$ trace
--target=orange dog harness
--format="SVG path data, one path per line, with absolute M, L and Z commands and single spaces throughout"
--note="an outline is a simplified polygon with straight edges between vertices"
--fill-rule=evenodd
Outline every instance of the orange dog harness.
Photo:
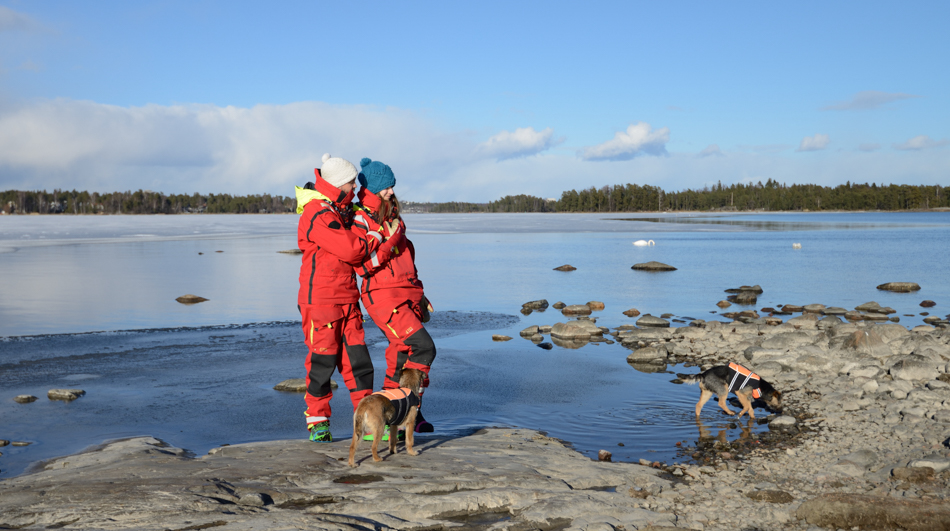
M 420 402 L 419 397 L 407 388 L 398 388 L 396 389 L 386 389 L 373 393 L 375 395 L 380 395 L 390 400 L 395 410 L 391 417 L 387 421 L 387 425 L 397 425 L 403 423 L 411 408 L 419 406 Z
M 760 377 L 749 369 L 736 363 L 729 363 L 729 368 L 732 373 L 728 391 L 737 391 L 742 389 L 747 385 L 753 389 L 752 396 L 757 399 L 761 398 L 762 394 L 759 388 Z M 744 379 L 739 383 L 740 377 Z M 738 382 L 738 388 L 736 386 Z

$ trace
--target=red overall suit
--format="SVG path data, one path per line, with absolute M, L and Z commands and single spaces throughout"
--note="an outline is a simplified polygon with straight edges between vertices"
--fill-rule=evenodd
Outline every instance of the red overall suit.
M 414 262 L 414 247 L 406 237 L 392 249 L 387 261 L 380 256 L 372 257 L 355 270 L 362 276 L 361 301 L 374 322 L 383 332 L 389 341 L 386 351 L 387 368 L 383 388 L 388 389 L 398 388 L 400 375 L 403 368 L 419 369 L 427 375 L 436 354 L 434 342 L 422 324 L 423 304 L 428 305 L 423 296 L 423 286 L 418 277 Z M 373 217 L 379 210 L 382 200 L 364 187 L 358 192 L 359 204 L 354 217 L 353 230 L 359 234 L 380 232 L 387 238 L 395 231 L 403 234 L 406 228 L 401 220 L 381 223 Z
M 343 378 L 355 408 L 363 397 L 373 393 L 373 365 L 364 341 L 363 317 L 358 304 L 359 292 L 356 285 L 354 268 L 372 257 L 387 259 L 392 248 L 404 241 L 401 231 L 384 243 L 380 234 L 372 231 L 350 231 L 353 214 L 350 205 L 353 193 L 344 193 L 324 180 L 316 169 L 313 190 L 296 187 L 297 211 L 301 216 L 298 223 L 298 246 L 303 252 L 299 281 L 298 301 L 305 341 L 309 351 L 306 361 L 306 413 L 308 426 L 325 420 L 331 416 L 330 400 L 332 396 L 330 379 L 335 367 Z

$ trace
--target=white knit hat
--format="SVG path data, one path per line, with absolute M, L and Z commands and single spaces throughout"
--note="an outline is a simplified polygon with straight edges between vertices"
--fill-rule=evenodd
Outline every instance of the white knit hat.
M 355 166 L 350 162 L 344 159 L 331 157 L 330 153 L 325 153 L 322 158 L 323 165 L 320 171 L 321 177 L 330 184 L 338 188 L 348 183 L 353 182 L 357 178 L 358 172 Z

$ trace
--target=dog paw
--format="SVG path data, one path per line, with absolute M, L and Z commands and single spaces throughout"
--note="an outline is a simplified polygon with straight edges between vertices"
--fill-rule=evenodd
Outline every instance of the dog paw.
M 407 453 L 412 456 L 416 456 L 419 455 L 419 452 L 414 450 L 407 450 Z

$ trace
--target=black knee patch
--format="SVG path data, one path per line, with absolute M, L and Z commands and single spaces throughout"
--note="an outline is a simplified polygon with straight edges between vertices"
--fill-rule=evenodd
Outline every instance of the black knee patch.
M 307 393 L 315 397 L 322 397 L 331 394 L 331 387 L 330 382 L 332 374 L 336 367 L 336 357 L 332 355 L 323 355 L 312 353 L 310 355 L 310 370 L 308 375 L 310 380 L 307 390 Z
M 398 384 L 400 379 L 402 370 L 405 364 L 409 358 L 409 353 L 404 351 L 398 351 L 397 354 L 396 366 L 394 369 L 392 377 L 389 377 L 390 380 L 395 382 Z
M 430 367 L 436 356 L 436 347 L 431 337 L 425 328 L 421 328 L 404 340 L 405 344 L 411 348 L 411 354 L 410 358 L 412 362 Z M 402 368 L 402 363 L 398 366 Z
M 367 348 L 365 344 L 357 345 L 346 345 L 346 352 L 349 359 L 356 385 L 356 388 L 350 391 L 370 390 L 373 388 L 374 372 L 374 368 Z

